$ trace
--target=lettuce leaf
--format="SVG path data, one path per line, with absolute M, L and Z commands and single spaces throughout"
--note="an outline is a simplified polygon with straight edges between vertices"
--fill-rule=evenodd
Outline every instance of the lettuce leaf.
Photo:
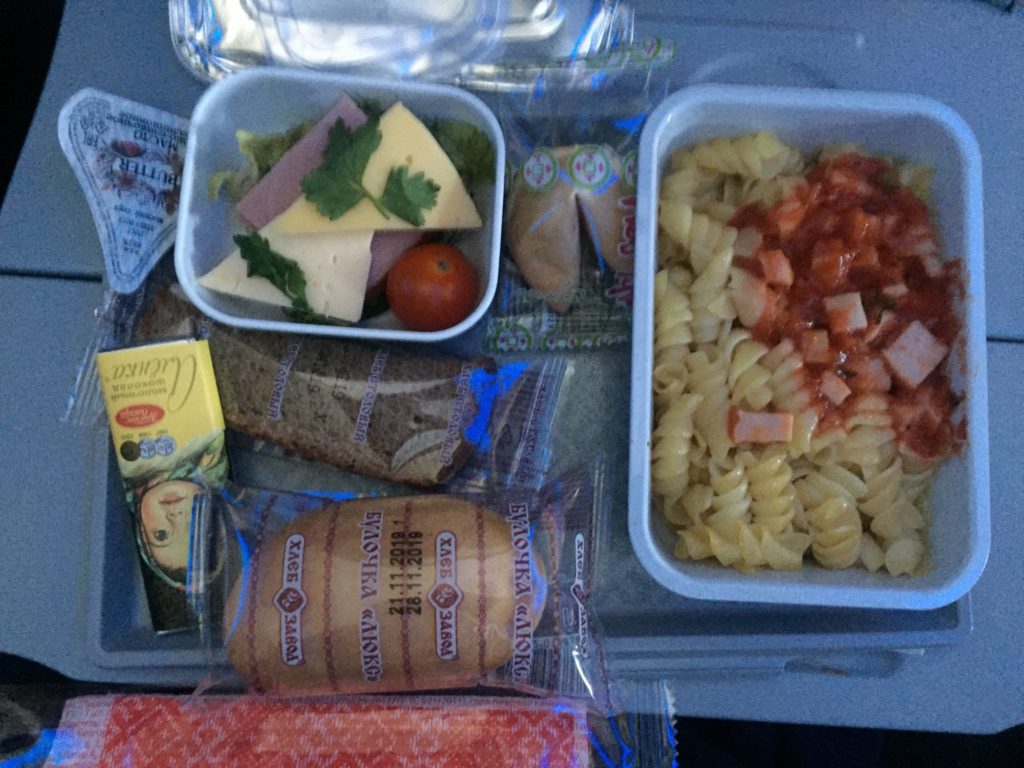
M 487 135 L 473 125 L 455 120 L 444 119 L 435 121 L 427 127 L 451 160 L 467 188 L 471 188 L 478 183 L 493 183 L 495 179 L 495 150 Z
M 314 126 L 314 121 L 305 121 L 284 132 L 268 134 L 260 134 L 240 129 L 235 133 L 240 152 L 246 160 L 246 166 L 242 169 L 220 171 L 211 175 L 208 184 L 208 194 L 211 199 L 217 199 L 223 192 L 234 202 L 240 200 L 281 158 L 294 145 Z

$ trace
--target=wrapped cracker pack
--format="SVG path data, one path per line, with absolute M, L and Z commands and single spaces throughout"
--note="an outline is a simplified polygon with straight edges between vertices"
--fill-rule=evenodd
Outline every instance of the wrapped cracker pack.
M 675 55 L 674 43 L 656 40 L 617 47 L 604 55 L 542 65 L 500 69 L 493 83 L 474 81 L 471 87 L 495 92 L 486 95 L 502 123 L 510 166 L 504 223 L 503 282 L 490 317 L 484 343 L 487 351 L 570 350 L 618 345 L 629 340 L 635 223 L 637 153 L 639 134 L 647 114 L 670 90 L 665 66 Z

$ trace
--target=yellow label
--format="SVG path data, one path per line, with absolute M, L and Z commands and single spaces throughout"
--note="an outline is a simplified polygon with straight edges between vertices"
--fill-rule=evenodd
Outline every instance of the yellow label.
M 96 360 L 126 498 L 135 520 L 140 555 L 165 583 L 183 590 L 188 560 L 193 497 L 200 491 L 203 483 L 218 485 L 226 479 L 227 460 L 224 448 L 224 423 L 207 341 L 183 340 L 100 353 Z

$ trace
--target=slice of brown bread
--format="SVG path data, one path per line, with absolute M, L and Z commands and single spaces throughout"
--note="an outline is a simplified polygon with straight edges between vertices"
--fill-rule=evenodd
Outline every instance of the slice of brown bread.
M 174 288 L 155 296 L 136 329 L 137 341 L 150 341 L 182 335 L 198 335 L 208 338 L 226 425 L 231 429 L 280 446 L 311 459 L 323 461 L 349 471 L 416 486 L 434 486 L 449 478 L 467 462 L 474 449 L 464 432 L 480 410 L 469 381 L 476 370 L 495 371 L 494 361 L 487 358 L 464 360 L 452 357 L 413 355 L 403 351 L 337 340 L 246 331 L 216 324 L 201 314 Z

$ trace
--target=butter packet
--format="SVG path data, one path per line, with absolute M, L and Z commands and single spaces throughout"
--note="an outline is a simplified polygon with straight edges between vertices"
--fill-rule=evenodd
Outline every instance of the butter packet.
M 179 340 L 99 353 L 96 362 L 127 504 L 130 513 L 154 629 L 160 633 L 195 626 L 195 619 L 188 607 L 189 554 L 196 528 L 193 519 L 194 501 L 204 485 L 221 486 L 227 478 L 228 462 L 224 446 L 224 422 L 208 345 L 206 340 Z
M 100 239 L 107 276 L 114 291 L 121 294 L 131 293 L 138 289 L 155 264 L 173 243 L 189 121 L 184 118 L 98 90 L 86 88 L 73 95 L 63 107 L 58 119 L 58 132 L 60 144 L 86 196 Z

